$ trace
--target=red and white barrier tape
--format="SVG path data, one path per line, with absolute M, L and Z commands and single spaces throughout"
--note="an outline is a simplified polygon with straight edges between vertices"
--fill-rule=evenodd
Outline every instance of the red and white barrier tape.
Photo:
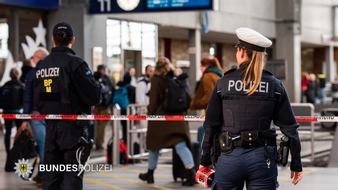
M 159 121 L 204 121 L 205 117 L 204 116 L 182 115 L 67 115 L 59 114 L 61 115 L 55 114 L 48 115 L 32 114 L 0 114 L 0 118 L 7 119 L 25 119 L 29 120 L 34 119 L 59 120 L 136 120 Z M 299 122 L 338 122 L 338 117 L 332 116 L 296 116 L 296 121 Z
M 0 114 L 0 118 L 7 119 L 28 119 L 26 120 L 35 119 L 57 120 L 138 120 L 159 121 L 204 121 L 204 116 L 178 115 L 73 115 L 53 114 L 49 115 L 31 114 Z

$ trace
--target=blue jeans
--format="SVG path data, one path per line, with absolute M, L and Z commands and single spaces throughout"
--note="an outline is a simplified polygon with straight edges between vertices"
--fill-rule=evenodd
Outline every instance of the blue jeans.
M 46 128 L 46 124 L 44 120 L 30 120 L 30 122 L 29 122 L 33 132 L 34 137 L 37 143 L 38 155 L 39 153 L 40 160 L 40 164 L 42 164 L 44 159 L 44 150 L 45 144 Z M 39 112 L 33 111 L 32 114 L 39 114 Z M 40 173 L 39 171 L 39 175 L 41 175 Z
M 326 102 L 326 95 L 325 88 L 321 88 L 319 89 L 320 95 L 320 100 L 322 104 L 325 104 Z
M 185 141 L 183 141 L 176 144 L 175 147 L 177 153 L 180 157 L 185 167 L 186 168 L 190 168 L 194 167 L 195 164 L 194 163 L 193 157 L 191 152 L 187 146 Z M 152 170 L 156 169 L 156 168 L 158 161 L 159 154 L 159 150 L 151 150 L 150 149 L 149 154 L 148 168 Z
M 267 164 L 267 159 L 264 155 L 264 147 L 246 148 L 234 148 L 232 152 L 228 153 L 222 153 L 218 160 L 215 171 L 215 175 L 212 186 L 212 190 L 242 190 L 245 182 L 247 190 L 275 190 L 278 186 L 277 177 L 278 173 L 277 166 L 275 160 L 275 151 L 273 147 L 269 146 L 267 148 L 267 154 L 270 160 L 269 168 Z

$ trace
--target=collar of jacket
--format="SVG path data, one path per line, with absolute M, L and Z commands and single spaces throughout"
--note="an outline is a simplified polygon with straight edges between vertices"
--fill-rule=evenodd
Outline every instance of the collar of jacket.
M 39 60 L 36 65 L 37 68 L 39 68 L 40 64 L 41 66 L 42 60 Z
M 70 53 L 75 55 L 75 52 L 71 49 L 67 47 L 56 47 L 52 48 L 52 50 L 53 54 L 55 52 L 63 52 Z
M 221 70 L 219 68 L 215 67 L 210 67 L 206 69 L 204 73 L 208 73 L 211 72 L 216 74 L 221 77 L 223 76 L 223 74 Z

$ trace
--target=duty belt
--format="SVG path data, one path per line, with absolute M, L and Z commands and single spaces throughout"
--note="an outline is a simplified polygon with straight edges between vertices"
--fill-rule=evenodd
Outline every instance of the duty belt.
M 239 139 L 233 140 L 233 147 L 241 147 L 248 148 L 262 146 L 276 146 L 276 141 L 274 140 L 259 138 L 252 142 L 248 142 L 248 141 L 246 142 L 242 140 L 244 139 L 240 138 Z
M 278 134 L 268 131 L 269 132 L 263 131 L 254 130 L 251 130 L 247 131 L 243 131 L 239 134 L 237 135 L 233 135 L 229 132 L 223 132 L 219 134 L 218 139 L 220 147 L 221 152 L 227 152 L 232 150 L 233 148 L 238 147 L 249 148 L 261 146 L 276 146 L 276 135 Z

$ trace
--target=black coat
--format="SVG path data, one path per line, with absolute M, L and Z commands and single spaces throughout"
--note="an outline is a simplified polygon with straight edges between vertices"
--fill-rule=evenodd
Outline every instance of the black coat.
M 317 95 L 318 97 L 317 91 L 318 93 L 318 86 L 316 82 L 314 81 L 309 81 L 308 86 L 308 88 L 306 94 L 307 102 L 309 103 L 313 103 L 314 105 Z

